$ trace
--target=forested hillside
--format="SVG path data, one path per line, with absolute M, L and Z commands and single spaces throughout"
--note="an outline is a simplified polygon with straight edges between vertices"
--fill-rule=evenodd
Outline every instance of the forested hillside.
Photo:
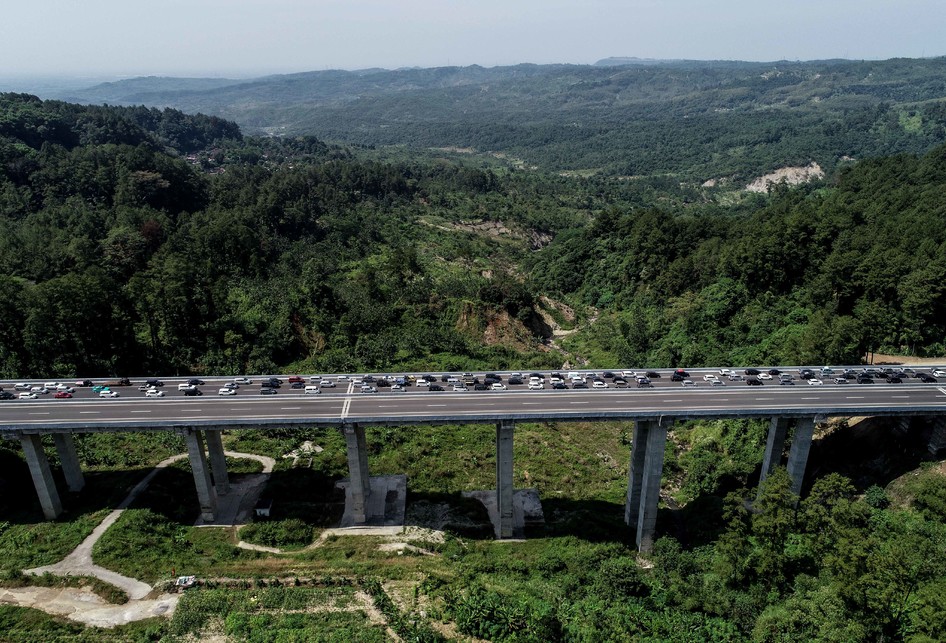
M 96 375 L 150 372 L 262 372 L 297 366 L 313 370 L 558 366 L 568 358 L 604 366 L 641 365 L 854 362 L 868 349 L 942 354 L 946 332 L 945 150 L 860 162 L 826 185 L 784 190 L 726 205 L 710 190 L 694 191 L 671 182 L 571 178 L 472 167 L 451 159 L 397 163 L 373 161 L 313 139 L 242 139 L 235 125 L 210 118 L 141 108 L 87 108 L 7 94 L 0 100 L 0 155 L 3 159 L 0 249 L 0 368 L 5 376 Z M 581 329 L 566 341 L 567 357 L 547 345 L 552 324 Z
M 327 71 L 267 77 L 245 82 L 191 79 L 143 78 L 111 83 L 68 94 L 68 100 L 110 104 L 171 106 L 192 113 L 199 111 L 235 120 L 249 133 L 304 134 L 344 143 L 462 148 L 482 152 L 499 152 L 521 158 L 526 165 L 546 170 L 632 176 L 669 174 L 698 183 L 713 179 L 743 182 L 780 167 L 816 162 L 829 171 L 845 159 L 925 151 L 946 141 L 946 63 L 939 58 L 877 61 L 826 61 L 765 63 L 680 61 L 653 63 L 631 61 L 615 66 L 543 65 L 484 68 L 478 66 L 391 70 Z

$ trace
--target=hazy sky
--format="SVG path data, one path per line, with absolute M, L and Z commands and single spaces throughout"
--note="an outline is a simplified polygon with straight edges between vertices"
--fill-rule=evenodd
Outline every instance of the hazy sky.
M 946 55 L 946 0 L 303 0 L 8 0 L 0 14 L 0 76 L 31 75 L 184 75 L 237 76 L 338 68 L 467 65 L 493 66 L 521 63 L 590 63 L 609 56 L 664 58 L 767 60 L 791 59 L 920 57 Z

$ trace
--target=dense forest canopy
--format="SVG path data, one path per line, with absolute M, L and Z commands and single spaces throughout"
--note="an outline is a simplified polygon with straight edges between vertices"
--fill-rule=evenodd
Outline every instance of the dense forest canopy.
M 827 183 L 724 202 L 712 189 L 695 190 L 671 181 L 560 177 L 463 163 L 446 157 L 426 162 L 380 161 L 309 138 L 244 139 L 234 124 L 166 109 L 84 107 L 10 94 L 0 97 L 0 218 L 1 370 L 5 377 L 156 372 L 256 372 L 298 367 L 313 370 L 556 366 L 569 357 L 547 343 L 553 321 L 580 326 L 564 349 L 603 366 L 640 365 L 856 362 L 864 351 L 881 349 L 940 354 L 946 349 L 945 147 L 919 157 L 904 155 L 861 162 Z M 590 328 L 581 319 L 600 317 Z

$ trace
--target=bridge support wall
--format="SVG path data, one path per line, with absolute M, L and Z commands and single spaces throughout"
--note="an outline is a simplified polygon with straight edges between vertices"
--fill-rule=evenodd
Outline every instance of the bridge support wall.
M 206 444 L 208 450 L 211 469 L 214 486 L 217 494 L 222 495 L 229 493 L 229 481 L 224 450 L 222 442 L 222 438 L 221 431 L 209 430 L 205 432 Z
M 800 496 L 814 429 L 815 418 L 799 418 L 796 424 L 787 464 L 787 469 L 792 482 L 792 491 L 796 496 Z
M 41 506 L 44 516 L 48 520 L 55 520 L 62 512 L 62 504 L 52 474 L 48 460 L 43 449 L 40 435 L 34 434 L 21 435 L 20 440 L 30 472 Z
M 201 432 L 191 428 L 186 434 L 186 439 L 189 459 L 197 490 L 198 500 L 200 505 L 202 520 L 209 522 L 214 521 L 217 508 L 217 494 L 212 482 L 211 476 L 206 456 L 203 436 Z
M 352 518 L 355 525 L 364 525 L 366 521 L 366 502 L 371 490 L 367 458 L 367 450 L 364 428 L 355 424 L 344 426 L 343 431 L 346 442 L 347 457 L 349 469 L 349 489 L 352 501 Z
M 80 492 L 84 487 L 85 483 L 75 446 L 74 440 L 72 434 L 66 433 L 53 433 L 53 439 L 61 464 L 64 475 L 69 491 L 74 492 Z
M 667 431 L 666 427 L 663 423 L 651 421 L 637 421 L 635 425 L 629 471 L 628 492 L 625 511 L 625 521 L 630 526 L 636 527 L 636 541 L 640 552 L 649 552 L 653 545 L 658 507 Z
M 510 420 L 503 420 L 496 424 L 496 498 L 498 521 L 498 530 L 499 538 L 511 538 L 513 534 L 513 504 L 514 490 L 513 473 L 514 469 L 513 460 L 513 438 L 515 422 Z

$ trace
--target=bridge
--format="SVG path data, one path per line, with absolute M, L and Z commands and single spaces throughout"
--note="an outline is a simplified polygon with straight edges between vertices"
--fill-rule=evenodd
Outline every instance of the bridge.
M 647 552 L 653 543 L 667 432 L 674 422 L 691 419 L 760 418 L 770 422 L 761 476 L 763 481 L 781 462 L 789 430 L 794 427 L 786 465 L 795 494 L 800 493 L 815 424 L 830 417 L 869 416 L 922 417 L 933 423 L 939 440 L 946 445 L 946 386 L 905 377 L 901 383 L 848 384 L 820 383 L 816 387 L 799 378 L 791 385 L 747 386 L 746 381 L 719 381 L 718 369 L 695 369 L 688 374 L 693 386 L 670 381 L 671 371 L 662 370 L 649 387 L 614 387 L 612 378 L 593 377 L 606 387 L 529 390 L 524 384 L 504 390 L 470 391 L 432 391 L 408 386 L 406 390 L 362 393 L 355 375 L 325 376 L 337 387 L 321 387 L 319 392 L 289 389 L 270 396 L 242 388 L 233 395 L 216 395 L 218 387 L 234 378 L 209 377 L 202 396 L 186 396 L 173 387 L 187 378 L 168 380 L 165 397 L 146 397 L 134 387 L 115 388 L 120 397 L 103 399 L 80 387 L 71 399 L 8 400 L 0 404 L 0 437 L 20 441 L 45 518 L 54 520 L 62 511 L 62 503 L 40 440 L 46 434 L 52 435 L 69 491 L 82 490 L 84 482 L 72 435 L 104 431 L 177 431 L 185 437 L 203 519 L 213 521 L 219 494 L 227 494 L 229 485 L 221 437 L 221 430 L 273 426 L 338 427 L 345 435 L 349 473 L 345 504 L 354 524 L 369 524 L 376 519 L 370 501 L 379 483 L 369 475 L 365 437 L 365 427 L 428 424 L 491 423 L 496 425 L 496 489 L 491 491 L 496 505 L 496 532 L 501 539 L 514 536 L 513 440 L 516 422 L 612 420 L 634 422 L 624 521 L 635 530 L 638 547 Z M 461 374 L 442 374 L 439 379 L 462 379 Z M 498 376 L 508 382 L 508 372 Z

